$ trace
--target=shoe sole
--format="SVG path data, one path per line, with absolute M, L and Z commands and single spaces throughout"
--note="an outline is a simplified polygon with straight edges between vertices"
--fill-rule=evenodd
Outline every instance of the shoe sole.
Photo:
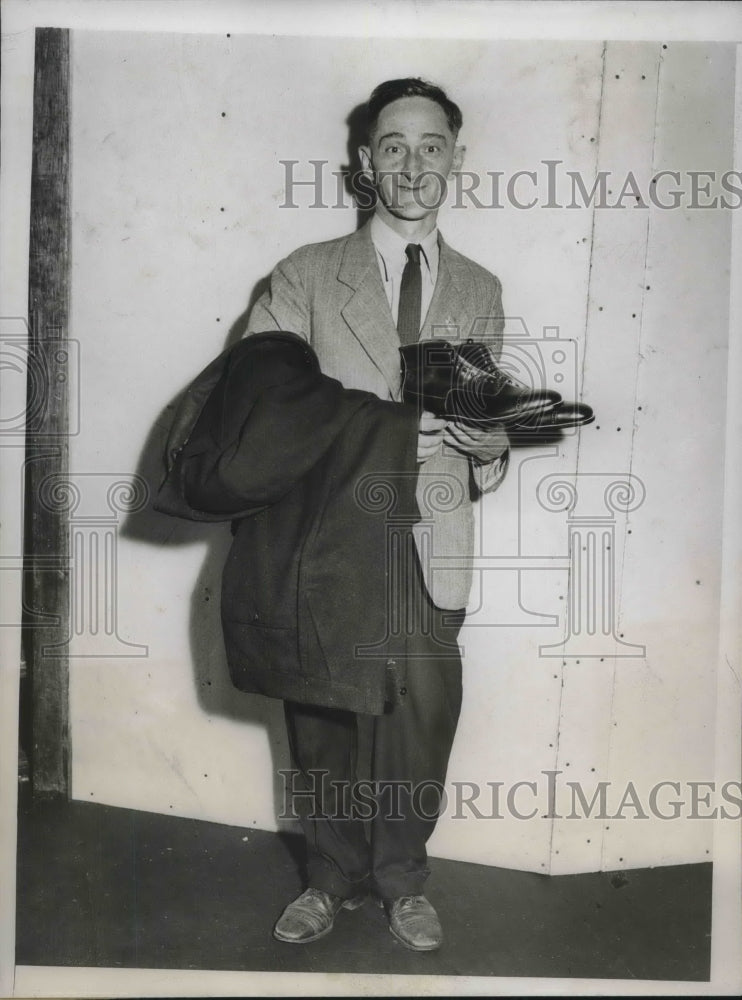
M 283 943 L 298 944 L 308 944 L 318 940 L 327 935 L 334 929 L 334 918 L 333 921 L 328 927 L 309 937 L 297 939 L 298 938 L 285 937 L 274 929 L 273 934 L 273 938 Z M 365 897 L 358 899 L 350 899 L 343 902 L 340 908 L 352 911 L 361 907 L 365 901 Z
M 447 405 L 449 399 L 445 399 L 436 410 L 436 415 L 448 420 L 479 428 L 486 429 L 496 424 L 501 424 L 507 427 L 527 419 L 534 420 L 548 414 L 556 408 L 557 404 L 552 402 L 544 402 L 528 409 L 502 414 L 478 416 L 476 412 L 467 413 L 467 406 Z M 423 398 L 411 393 L 404 400 L 409 403 L 415 403 L 421 406 L 423 402 Z M 428 406 L 431 400 L 427 400 Z
M 308 944 L 318 940 L 330 933 L 334 927 L 334 923 L 311 937 L 297 939 L 289 937 L 285 937 L 275 930 L 273 932 L 273 938 L 283 943 L 296 944 L 300 945 L 304 944 Z
M 389 928 L 391 934 L 405 947 L 409 950 L 420 952 L 429 952 L 437 950 L 441 947 L 442 942 L 434 943 L 430 945 L 416 946 L 407 941 L 396 932 L 390 925 Z
M 451 409 L 447 408 L 443 415 L 445 419 L 482 429 L 487 429 L 499 423 L 507 428 L 525 426 L 527 421 L 535 422 L 549 415 L 556 407 L 555 403 L 546 402 L 531 408 L 514 412 L 491 416 L 478 416 L 475 412 L 467 413 L 465 409 L 455 406 Z

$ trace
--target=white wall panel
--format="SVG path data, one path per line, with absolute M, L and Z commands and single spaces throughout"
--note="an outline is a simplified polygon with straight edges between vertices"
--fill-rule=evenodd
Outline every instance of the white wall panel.
M 488 171 L 536 170 L 543 202 L 546 158 L 561 161 L 559 202 L 565 201 L 564 171 L 635 170 L 639 176 L 672 159 L 671 130 L 654 132 L 679 81 L 671 75 L 657 105 L 658 46 L 549 43 L 350 40 L 80 33 L 73 36 L 73 337 L 80 341 L 80 433 L 71 440 L 71 467 L 84 495 L 78 513 L 107 523 L 81 526 L 88 547 L 95 531 L 116 535 L 118 640 L 106 646 L 89 616 L 73 643 L 71 706 L 75 797 L 274 830 L 278 792 L 270 774 L 287 763 L 280 705 L 233 691 L 225 673 L 218 620 L 219 575 L 230 532 L 110 509 L 106 489 L 137 472 L 155 486 L 168 402 L 241 328 L 253 290 L 279 259 L 300 244 L 351 232 L 357 216 L 351 206 L 312 209 L 309 188 L 296 189 L 297 210 L 284 208 L 284 159 L 298 160 L 297 175 L 310 176 L 309 160 L 327 159 L 327 204 L 337 201 L 334 172 L 348 161 L 346 116 L 382 78 L 421 73 L 448 88 L 465 112 L 466 167 L 486 179 Z M 558 768 L 580 777 L 623 778 L 635 765 L 637 746 L 656 748 L 650 720 L 661 717 L 668 762 L 678 748 L 681 774 L 706 767 L 712 732 L 689 745 L 684 734 L 694 702 L 703 725 L 714 725 L 700 692 L 709 679 L 688 656 L 670 670 L 667 660 L 633 660 L 543 656 L 539 649 L 564 639 L 569 592 L 567 516 L 535 500 L 543 478 L 631 471 L 653 483 L 643 508 L 617 522 L 620 620 L 628 641 L 663 646 L 681 605 L 667 599 L 669 578 L 718 574 L 719 460 L 707 452 L 721 416 L 684 425 L 682 464 L 704 471 L 672 523 L 673 538 L 689 536 L 688 550 L 672 545 L 672 561 L 652 549 L 653 524 L 678 479 L 656 456 L 675 426 L 668 410 L 658 414 L 671 366 L 674 395 L 688 393 L 698 370 L 678 365 L 669 336 L 698 310 L 712 309 L 725 286 L 723 267 L 705 266 L 706 296 L 679 296 L 696 255 L 724 253 L 723 222 L 636 210 L 486 207 L 489 191 L 481 187 L 485 207 L 444 208 L 440 226 L 452 245 L 501 276 L 511 348 L 530 345 L 550 363 L 559 339 L 576 345 L 576 380 L 598 413 L 596 424 L 550 448 L 516 450 L 506 484 L 482 504 L 475 592 L 464 636 L 465 702 L 450 771 L 450 783 L 545 782 L 541 771 Z M 588 822 L 453 819 L 455 796 L 429 847 L 439 855 L 541 871 L 592 869 L 608 862 L 699 857 L 706 842 L 683 832 L 672 849 L 602 838 Z M 709 45 L 692 58 L 718 54 L 704 86 L 724 97 L 703 140 L 714 146 L 731 123 L 731 60 Z M 718 309 L 709 330 L 718 351 L 685 352 L 709 385 L 724 366 L 725 320 Z M 706 630 L 717 595 L 710 584 L 694 609 Z M 658 572 L 657 601 L 647 621 L 645 578 Z M 715 542 L 710 546 L 690 542 L 690 518 Z M 686 247 L 678 268 L 668 266 L 667 241 Z M 707 113 L 700 97 L 692 116 L 677 119 L 692 128 Z M 669 705 L 677 705 L 681 725 L 673 727 Z M 664 291 L 649 299 L 646 283 Z M 684 84 L 692 96 L 697 73 Z M 628 527 L 641 535 L 630 546 Z
M 683 211 L 651 210 L 641 340 L 636 379 L 637 409 L 633 433 L 632 470 L 646 484 L 646 503 L 630 517 L 631 544 L 626 540 L 619 622 L 622 631 L 640 632 L 647 647 L 646 663 L 616 667 L 610 761 L 611 778 L 619 784 L 632 780 L 645 791 L 658 781 L 713 781 L 715 674 L 718 641 L 722 498 L 724 466 L 730 235 L 730 213 L 689 208 Z M 654 169 L 728 171 L 733 160 L 729 122 L 733 109 L 734 52 L 732 48 L 677 44 L 661 50 Z M 611 823 L 604 842 L 604 865 L 668 863 L 707 858 L 711 850 L 711 824 L 700 819 Z M 711 810 L 701 805 L 697 811 L 708 816 Z
M 599 782 L 612 781 L 609 760 L 615 673 L 642 653 L 642 639 L 627 632 L 627 641 L 635 644 L 617 650 L 617 629 L 612 624 L 621 600 L 626 514 L 606 504 L 605 491 L 613 485 L 631 484 L 636 372 L 641 334 L 643 291 L 649 220 L 648 207 L 634 207 L 636 200 L 626 196 L 621 209 L 606 208 L 619 200 L 626 176 L 633 175 L 641 191 L 647 191 L 651 178 L 655 126 L 659 47 L 655 44 L 628 45 L 612 43 L 605 48 L 598 136 L 598 170 L 606 173 L 605 188 L 592 213 L 590 284 L 585 308 L 586 340 L 582 372 L 582 395 L 594 405 L 597 420 L 580 433 L 575 515 L 587 519 L 573 542 L 581 548 L 584 560 L 589 539 L 610 531 L 610 551 L 596 552 L 597 572 L 604 562 L 616 589 L 611 594 L 601 591 L 597 616 L 611 615 L 603 630 L 598 620 L 592 637 L 585 621 L 558 663 L 562 680 L 557 767 L 565 784 L 556 812 L 565 819 L 555 820 L 550 869 L 556 873 L 600 869 L 605 819 L 583 817 L 583 810 L 567 782 L 579 782 L 589 803 Z M 574 578 L 570 582 L 573 594 L 580 584 Z

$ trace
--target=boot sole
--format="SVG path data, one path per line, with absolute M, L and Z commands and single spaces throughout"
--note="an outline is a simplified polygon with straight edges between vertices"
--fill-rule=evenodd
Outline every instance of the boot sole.
M 558 404 L 548 401 L 527 410 L 512 411 L 488 416 L 480 416 L 466 413 L 466 407 L 447 406 L 448 397 L 444 400 L 439 400 L 439 405 L 434 411 L 437 416 L 452 421 L 457 421 L 470 426 L 485 429 L 496 424 L 501 424 L 507 427 L 527 420 L 536 421 L 547 415 L 555 409 Z M 405 402 L 418 405 L 419 409 L 423 404 L 423 398 L 410 392 L 405 398 Z M 428 398 L 426 402 L 429 407 L 431 401 Z
M 318 940 L 327 935 L 334 929 L 334 918 L 333 922 L 327 927 L 312 936 L 303 938 L 295 938 L 283 936 L 274 929 L 273 934 L 273 938 L 283 943 L 296 944 L 308 944 Z M 341 906 L 341 909 L 346 909 L 350 911 L 360 908 L 365 903 L 365 897 L 358 899 L 349 899 L 344 901 Z

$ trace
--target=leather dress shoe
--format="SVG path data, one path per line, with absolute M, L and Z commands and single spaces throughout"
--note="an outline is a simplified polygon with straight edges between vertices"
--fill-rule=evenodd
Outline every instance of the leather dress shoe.
M 586 404 L 575 402 L 562 401 L 550 411 L 528 415 L 514 425 L 514 431 L 542 431 L 561 430 L 589 423 L 595 419 L 594 413 L 591 407 Z
M 279 941 L 298 944 L 310 943 L 326 935 L 332 930 L 337 913 L 342 909 L 354 910 L 363 905 L 366 895 L 360 895 L 347 899 L 310 887 L 285 908 L 274 928 L 273 935 Z
M 586 404 L 561 400 L 553 408 L 538 410 L 525 414 L 514 422 L 514 429 L 529 432 L 553 432 L 589 423 L 594 420 L 594 413 L 591 407 Z M 458 350 L 465 359 L 482 370 L 491 374 L 497 374 L 499 370 L 491 348 L 485 344 L 469 340 L 461 345 Z
M 435 910 L 425 896 L 421 895 L 399 897 L 384 902 L 389 921 L 390 932 L 406 947 L 416 951 L 432 951 L 438 949 L 442 943 L 443 935 L 440 922 Z
M 550 389 L 530 389 L 508 376 L 497 367 L 486 345 L 471 342 L 455 347 L 446 341 L 431 340 L 400 347 L 402 366 L 402 396 L 405 402 L 416 403 L 421 410 L 428 410 L 436 415 L 481 427 L 497 423 L 508 424 L 551 410 L 561 402 L 561 395 Z

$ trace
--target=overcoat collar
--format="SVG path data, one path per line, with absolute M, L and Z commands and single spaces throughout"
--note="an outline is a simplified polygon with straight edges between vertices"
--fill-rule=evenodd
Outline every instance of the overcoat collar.
M 384 290 L 371 237 L 370 226 L 366 225 L 348 238 L 338 272 L 338 280 L 353 291 L 341 311 L 343 317 L 374 363 L 384 375 L 393 397 L 398 398 L 400 383 L 399 338 Z M 431 303 L 420 332 L 420 340 L 436 337 L 453 340 L 467 337 L 470 323 L 465 304 L 467 277 L 458 255 L 449 248 L 439 233 L 440 254 L 438 276 Z

